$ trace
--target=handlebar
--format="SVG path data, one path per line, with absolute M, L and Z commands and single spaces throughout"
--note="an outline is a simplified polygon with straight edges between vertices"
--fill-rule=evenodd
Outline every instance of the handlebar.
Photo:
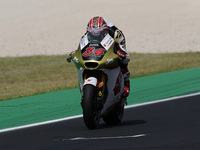
M 71 53 L 70 53 L 68 58 L 65 60 L 69 63 L 70 63 L 72 59 L 71 57 Z
M 69 64 L 71 62 L 71 58 L 67 58 L 66 60 Z

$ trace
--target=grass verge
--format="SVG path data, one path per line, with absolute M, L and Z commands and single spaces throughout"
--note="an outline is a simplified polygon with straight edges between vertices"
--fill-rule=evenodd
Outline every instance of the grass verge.
M 70 64 L 66 62 L 66 55 L 60 55 L 56 56 L 42 56 L 20 57 L 13 57 L 0 58 L 0 101 L 8 99 L 32 95 L 61 90 L 78 87 L 77 74 L 75 66 L 71 62 Z M 175 53 L 149 54 L 131 53 L 130 56 L 131 60 L 129 64 L 129 69 L 131 74 L 131 78 L 133 78 L 145 76 L 174 71 L 192 68 L 196 67 L 200 67 L 200 52 L 194 53 Z

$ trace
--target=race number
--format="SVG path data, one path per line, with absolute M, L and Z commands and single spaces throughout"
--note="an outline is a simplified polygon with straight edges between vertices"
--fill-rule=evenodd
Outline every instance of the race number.
M 82 55 L 86 57 L 92 55 L 94 55 L 98 57 L 99 56 L 103 55 L 104 53 L 104 49 L 94 49 L 94 47 L 88 47 L 84 53 Z
M 92 47 L 88 47 L 84 53 L 81 55 L 86 56 L 88 56 L 92 54 L 94 52 L 92 52 L 94 48 Z

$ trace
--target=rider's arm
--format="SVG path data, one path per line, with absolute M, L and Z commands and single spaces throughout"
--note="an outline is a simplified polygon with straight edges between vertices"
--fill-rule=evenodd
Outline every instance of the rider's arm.
M 122 32 L 123 31 L 121 31 L 117 29 L 116 31 L 115 29 L 114 36 L 114 40 L 116 43 L 116 50 L 115 52 L 119 57 L 122 61 L 123 64 L 128 64 L 128 63 L 130 60 L 129 55 L 126 49 L 125 37 Z

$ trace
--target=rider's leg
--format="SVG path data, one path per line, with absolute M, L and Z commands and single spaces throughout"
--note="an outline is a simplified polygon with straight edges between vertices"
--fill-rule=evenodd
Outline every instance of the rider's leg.
M 123 69 L 122 68 L 122 73 L 124 78 L 124 82 L 125 86 L 124 87 L 124 91 L 122 95 L 122 97 L 128 97 L 130 90 L 130 83 L 129 76 L 130 78 L 130 73 L 127 66 Z

